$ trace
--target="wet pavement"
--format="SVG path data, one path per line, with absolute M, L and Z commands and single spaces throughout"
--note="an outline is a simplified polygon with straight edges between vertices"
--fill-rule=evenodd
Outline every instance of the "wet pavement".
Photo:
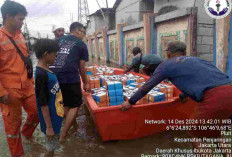
M 179 143 L 178 144 L 173 142 L 173 137 L 187 137 L 185 133 L 173 132 L 166 132 L 160 133 L 143 138 L 131 140 L 122 140 L 116 141 L 102 142 L 100 137 L 94 124 L 93 120 L 84 104 L 80 109 L 78 115 L 77 121 L 78 125 L 78 131 L 76 135 L 70 136 L 64 146 L 61 146 L 60 149 L 55 152 L 55 157 L 127 157 L 125 156 L 139 157 L 143 154 L 156 154 L 156 148 L 191 148 L 191 144 L 187 143 L 183 144 Z M 44 142 L 43 140 L 44 138 L 42 133 L 40 131 L 38 126 L 34 134 L 37 139 L 34 145 L 32 145 L 32 149 L 30 155 L 34 157 L 40 157 L 45 150 L 43 147 Z M 0 124 L 0 157 L 9 157 L 9 152 L 5 138 L 5 135 L 3 131 L 2 118 Z
M 186 132 L 164 132 L 156 134 L 143 138 L 131 140 L 122 140 L 116 141 L 102 142 L 97 130 L 94 124 L 94 122 L 87 108 L 83 104 L 79 110 L 77 119 L 78 127 L 77 133 L 69 137 L 64 145 L 60 146 L 60 149 L 55 152 L 55 157 L 127 157 L 125 156 L 139 157 L 143 154 L 150 155 L 156 155 L 156 148 L 192 148 L 191 143 L 175 143 L 173 139 L 176 137 L 188 137 Z M 37 157 L 41 156 L 45 150 L 43 146 L 44 142 L 44 135 L 40 131 L 38 126 L 34 134 L 37 139 L 36 142 L 32 146 L 31 152 L 29 156 Z M 0 115 L 0 157 L 9 157 L 9 152 L 6 141 L 3 126 L 2 119 Z M 92 59 L 87 65 L 93 65 L 97 63 L 96 59 Z M 111 64 L 110 66 L 114 67 L 118 67 L 118 65 Z M 99 63 L 105 65 L 105 62 Z M 26 114 L 23 115 L 25 120 Z

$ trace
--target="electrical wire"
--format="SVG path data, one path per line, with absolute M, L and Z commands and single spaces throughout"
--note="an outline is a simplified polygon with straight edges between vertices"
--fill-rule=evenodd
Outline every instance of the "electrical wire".
M 106 25 L 106 19 L 101 7 L 99 4 L 98 0 L 96 0 L 97 3 L 101 11 L 102 15 L 104 19 L 105 27 Z

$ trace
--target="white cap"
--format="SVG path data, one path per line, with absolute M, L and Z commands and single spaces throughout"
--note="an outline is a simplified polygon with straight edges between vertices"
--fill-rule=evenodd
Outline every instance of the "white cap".
M 52 32 L 54 33 L 57 29 L 62 28 L 64 29 L 64 27 L 59 25 L 58 26 L 54 25 L 53 24 Z

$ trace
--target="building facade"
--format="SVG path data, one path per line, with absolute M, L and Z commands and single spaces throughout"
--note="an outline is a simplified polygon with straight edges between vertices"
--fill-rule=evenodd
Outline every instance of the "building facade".
M 103 27 L 88 36 L 87 40 L 90 53 L 99 58 L 123 65 L 131 62 L 132 57 L 131 51 L 133 47 L 138 46 L 143 50 L 143 53 L 155 53 L 165 59 L 166 57 L 164 50 L 166 49 L 169 42 L 176 40 L 185 42 L 187 46 L 187 55 L 192 56 L 196 56 L 216 64 L 214 59 L 219 56 L 213 51 L 218 51 L 219 49 L 215 50 L 216 42 L 215 44 L 216 36 L 216 21 L 208 15 L 206 14 L 203 0 L 129 0 L 117 0 L 113 8 L 115 11 L 115 29 L 107 30 Z M 108 21 L 112 24 L 112 23 L 112 19 Z

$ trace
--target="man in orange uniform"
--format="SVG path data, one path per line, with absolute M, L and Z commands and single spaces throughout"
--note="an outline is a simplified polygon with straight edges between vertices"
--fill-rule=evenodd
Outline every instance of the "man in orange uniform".
M 14 46 L 11 42 L 8 37 L 12 37 L 25 57 L 28 55 L 26 46 L 24 38 L 20 30 L 23 24 L 27 12 L 24 6 L 16 2 L 12 1 L 5 1 L 1 8 L 1 11 L 3 19 L 3 27 L 0 28 L 0 105 L 7 139 L 11 155 L 13 157 L 23 156 L 23 149 L 21 139 L 21 133 L 26 139 L 30 139 L 35 129 L 39 122 L 37 113 L 35 95 L 34 87 L 32 79 L 28 79 L 24 61 L 22 59 Z M 27 119 L 21 131 L 20 130 L 22 119 L 22 106 L 28 115 Z

